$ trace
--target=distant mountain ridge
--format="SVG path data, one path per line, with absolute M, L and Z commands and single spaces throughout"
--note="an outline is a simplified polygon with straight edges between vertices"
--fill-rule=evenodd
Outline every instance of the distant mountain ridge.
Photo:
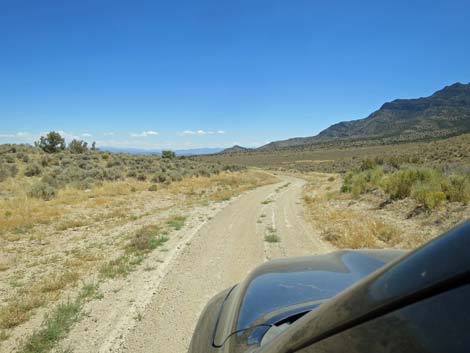
M 229 148 L 224 149 L 221 153 L 235 153 L 249 151 L 253 149 L 249 148 L 248 148 L 237 145 L 235 145 Z
M 367 117 L 362 119 L 337 123 L 322 131 L 317 136 L 293 138 L 281 141 L 272 142 L 259 148 L 259 150 L 266 150 L 305 145 L 340 140 L 382 138 L 398 138 L 402 140 L 416 140 L 428 138 L 443 137 L 462 134 L 470 132 L 470 84 L 455 83 L 440 90 L 428 97 L 413 99 L 397 99 L 382 105 L 380 109 L 374 112 Z

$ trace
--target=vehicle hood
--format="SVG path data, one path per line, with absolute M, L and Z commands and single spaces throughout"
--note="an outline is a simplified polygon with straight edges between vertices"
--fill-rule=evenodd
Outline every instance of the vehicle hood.
M 214 334 L 214 345 L 221 345 L 225 344 L 243 346 L 246 352 L 247 346 L 259 344 L 262 337 L 270 325 L 277 324 L 290 317 L 310 311 L 392 260 L 405 254 L 403 250 L 345 250 L 322 255 L 299 257 L 275 260 L 265 263 L 256 268 L 245 280 L 229 292 L 220 311 L 219 318 Z M 231 353 L 239 349 L 229 349 Z

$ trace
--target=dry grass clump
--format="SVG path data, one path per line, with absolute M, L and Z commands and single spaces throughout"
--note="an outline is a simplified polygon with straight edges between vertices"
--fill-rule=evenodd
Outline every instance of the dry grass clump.
M 261 171 L 250 170 L 242 172 L 223 172 L 213 176 L 194 177 L 186 178 L 179 182 L 175 182 L 168 187 L 168 192 L 175 194 L 183 194 L 197 199 L 201 201 L 213 201 L 217 202 L 229 200 L 230 198 L 243 192 L 259 186 L 273 183 L 277 181 L 276 177 Z
M 37 308 L 41 306 L 45 303 L 45 295 L 38 293 L 29 293 L 29 294 L 20 296 L 17 298 L 9 302 L 4 306 L 0 310 L 0 328 L 7 329 L 15 327 L 25 322 L 30 318 L 32 310 Z
M 186 218 L 185 216 L 177 215 L 171 217 L 167 220 L 166 224 L 171 228 L 175 230 L 180 230 L 184 225 Z
M 376 248 L 395 245 L 400 242 L 400 234 L 397 229 L 373 217 L 365 218 L 363 214 L 349 210 L 336 210 L 323 212 L 321 222 L 322 234 L 324 238 L 340 248 L 349 248 L 353 249 L 368 248 Z
M 158 247 L 163 245 L 169 238 L 165 236 L 165 232 L 157 225 L 150 225 L 144 227 L 137 231 L 133 238 L 131 240 L 128 249 L 133 252 L 145 252 L 150 251 Z M 179 220 L 176 219 L 166 222 L 175 222 Z M 182 221 L 184 225 L 184 217 L 182 217 Z M 179 227 L 174 229 L 180 229 Z
M 76 228 L 81 227 L 87 224 L 87 221 L 83 219 L 71 219 L 62 222 L 56 225 L 56 230 L 61 231 L 63 231 L 72 228 Z
M 71 284 L 76 283 L 80 277 L 78 273 L 73 271 L 68 271 L 58 274 L 53 274 L 48 276 L 36 284 L 32 290 L 34 292 L 49 293 L 58 291 L 63 289 L 67 286 Z
M 394 225 L 379 218 L 369 206 L 366 210 L 357 210 L 352 208 L 350 204 L 350 197 L 338 191 L 330 191 L 332 182 L 335 181 L 335 189 L 341 186 L 339 177 L 332 180 L 330 175 L 312 174 L 304 192 L 304 200 L 308 216 L 325 239 L 340 248 L 349 248 L 353 249 L 364 248 L 377 248 L 392 247 L 401 244 L 402 240 L 401 231 Z
M 71 271 L 64 271 L 66 272 L 49 274 L 35 284 L 29 287 L 20 289 L 18 293 L 9 300 L 6 305 L 0 308 L 0 328 L 7 329 L 17 326 L 29 320 L 33 310 L 45 304 L 58 298 L 59 292 L 67 287 L 75 284 L 79 279 L 79 273 Z

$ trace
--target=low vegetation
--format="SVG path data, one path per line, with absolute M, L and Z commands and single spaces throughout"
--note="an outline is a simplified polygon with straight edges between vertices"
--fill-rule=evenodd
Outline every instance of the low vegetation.
M 382 158 L 387 159 L 398 165 L 409 164 L 432 168 L 442 168 L 460 166 L 468 168 L 470 164 L 470 133 L 459 136 L 425 141 L 400 143 L 396 141 L 382 138 L 378 139 L 367 139 L 339 141 L 335 141 L 295 147 L 280 148 L 275 150 L 256 150 L 241 152 L 211 155 L 198 157 L 201 161 L 210 162 L 217 162 L 259 167 L 269 169 L 284 171 L 316 172 L 331 173 L 345 173 L 360 166 L 363 159 L 369 159 Z
M 179 157 L 170 151 L 164 151 L 163 155 L 134 155 L 122 153 L 112 153 L 99 151 L 93 146 L 90 150 L 85 142 L 76 140 L 72 141 L 67 148 L 60 135 L 52 132 L 37 143 L 37 147 L 22 145 L 0 145 L 0 209 L 5 211 L 0 212 L 0 233 L 49 221 L 55 212 L 57 204 L 72 204 L 82 200 L 85 192 L 91 197 L 106 194 L 124 194 L 142 190 L 155 191 L 169 187 L 173 183 L 190 178 L 206 178 L 224 173 L 240 171 L 245 168 L 219 163 L 208 163 L 184 157 Z M 220 198 L 227 200 L 231 197 L 227 193 Z
M 341 191 L 351 193 L 356 196 L 379 189 L 385 193 L 391 200 L 404 199 L 410 197 L 414 199 L 427 210 L 431 210 L 446 202 L 458 202 L 466 204 L 470 201 L 470 175 L 459 169 L 447 169 L 447 170 L 417 167 L 408 165 L 396 166 L 392 165 L 381 159 L 377 160 L 368 160 L 363 161 L 361 167 L 350 172 L 345 176 Z
M 325 240 L 340 248 L 415 248 L 457 224 L 469 216 L 470 209 L 463 191 L 467 177 L 456 170 L 448 174 L 441 170 L 407 165 L 392 168 L 385 163 L 380 165 L 370 159 L 362 162 L 362 167 L 348 173 L 343 177 L 328 174 L 314 173 L 301 176 L 309 180 L 303 196 L 308 217 Z M 455 187 L 461 190 L 459 198 L 454 199 L 450 190 Z M 452 186 L 455 180 L 459 180 L 458 186 Z
M 97 293 L 97 286 L 94 284 L 88 284 L 83 286 L 83 287 L 76 299 L 63 302 L 58 304 L 56 308 L 49 314 L 45 318 L 40 329 L 33 333 L 31 337 L 26 340 L 20 352 L 23 353 L 43 353 L 48 352 L 54 347 L 58 340 L 64 337 L 69 332 L 72 327 L 80 318 L 82 308 L 85 302 L 93 298 Z
M 161 156 L 153 155 L 148 156 L 103 152 L 78 141 L 66 147 L 59 139 L 36 146 L 14 145 L 0 145 L 0 343 L 4 349 L 16 348 L 17 332 L 36 318 L 39 309 L 48 313 L 46 321 L 30 339 L 25 335 L 24 352 L 46 352 L 63 336 L 76 319 L 74 311 L 84 303 L 66 299 L 76 297 L 81 283 L 90 278 L 103 282 L 130 275 L 149 257 L 168 250 L 177 244 L 177 237 L 172 237 L 172 232 L 183 230 L 194 206 L 206 206 L 213 202 L 223 201 L 258 186 L 274 182 L 275 178 L 266 173 L 220 163 L 207 163 L 191 158 L 179 157 L 169 150 Z M 155 268 L 161 261 L 157 259 L 156 265 L 146 265 L 147 270 Z
M 266 229 L 266 233 L 264 239 L 264 240 L 269 243 L 277 243 L 281 241 L 281 240 L 278 234 L 277 235 L 277 231 L 274 227 L 270 226 Z

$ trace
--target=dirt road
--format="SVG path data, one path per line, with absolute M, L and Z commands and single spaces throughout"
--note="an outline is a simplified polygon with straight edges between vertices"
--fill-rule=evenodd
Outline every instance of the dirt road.
M 145 297 L 145 300 L 133 298 L 142 302 L 139 308 L 132 309 L 130 313 L 118 311 L 127 310 L 122 304 L 109 304 L 107 309 L 102 309 L 102 315 L 109 315 L 108 310 L 119 312 L 108 320 L 106 331 L 98 328 L 95 332 L 87 332 L 91 336 L 99 334 L 99 339 L 92 341 L 83 338 L 83 332 L 75 332 L 75 336 L 82 339 L 69 339 L 68 343 L 74 345 L 74 351 L 123 352 L 141 353 L 146 352 L 171 353 L 183 353 L 187 351 L 192 333 L 198 317 L 207 301 L 216 293 L 240 281 L 257 265 L 272 258 L 320 253 L 332 250 L 331 246 L 321 241 L 316 233 L 304 220 L 301 196 L 304 180 L 283 176 L 281 182 L 273 185 L 264 186 L 242 195 L 210 216 L 198 226 L 188 229 L 188 233 L 181 237 L 181 242 L 156 273 L 145 274 L 146 278 L 137 283 L 127 283 L 122 287 L 134 286 L 133 292 L 127 295 Z M 266 234 L 275 234 L 280 238 L 280 242 L 267 242 L 264 238 Z

